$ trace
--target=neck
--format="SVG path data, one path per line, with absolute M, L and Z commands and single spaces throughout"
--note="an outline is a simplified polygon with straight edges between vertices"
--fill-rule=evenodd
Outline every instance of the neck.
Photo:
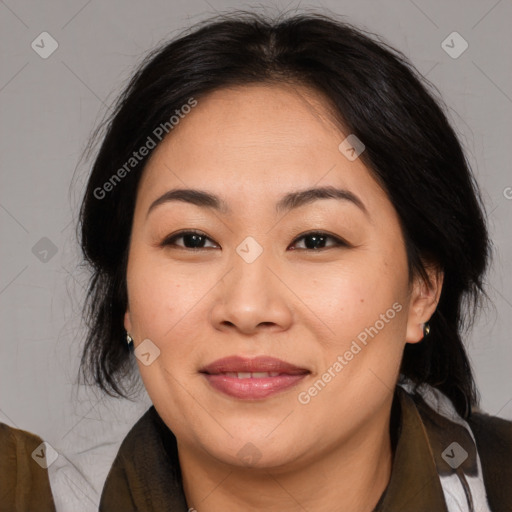
M 385 415 L 363 428 L 359 428 L 353 435 L 322 453 L 315 454 L 315 458 L 296 463 L 293 467 L 253 468 L 233 466 L 222 463 L 212 457 L 205 458 L 205 454 L 177 443 L 184 490 L 188 506 L 200 512 L 224 512 L 228 510 L 287 512 L 302 510 L 321 510 L 327 512 L 346 510 L 361 512 L 372 512 L 390 480 L 392 461 L 392 451 L 389 432 L 390 410 L 389 406 Z

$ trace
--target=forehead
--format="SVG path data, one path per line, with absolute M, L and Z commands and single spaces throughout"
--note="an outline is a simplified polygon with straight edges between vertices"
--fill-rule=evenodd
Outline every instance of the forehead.
M 349 135 L 336 120 L 327 100 L 317 92 L 305 87 L 286 84 L 256 84 L 217 90 L 199 99 L 196 107 L 186 114 L 156 149 L 146 166 L 139 189 L 145 202 L 173 187 L 201 187 L 242 206 L 248 201 L 275 200 L 291 190 L 330 185 L 347 188 L 359 195 L 382 194 L 381 190 L 361 160 L 350 161 L 339 150 L 340 143 Z

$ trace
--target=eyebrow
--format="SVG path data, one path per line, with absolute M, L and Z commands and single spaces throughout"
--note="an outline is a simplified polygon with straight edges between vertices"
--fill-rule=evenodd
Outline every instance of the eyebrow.
M 321 199 L 335 199 L 351 203 L 356 206 L 369 217 L 369 213 L 361 199 L 349 190 L 336 188 L 332 186 L 324 186 L 290 192 L 283 196 L 276 204 L 276 213 L 285 212 L 295 209 Z M 226 215 L 231 213 L 231 210 L 226 202 L 220 197 L 208 192 L 197 189 L 173 189 L 168 191 L 153 201 L 148 210 L 146 216 L 159 205 L 170 202 L 179 201 L 210 209 Z

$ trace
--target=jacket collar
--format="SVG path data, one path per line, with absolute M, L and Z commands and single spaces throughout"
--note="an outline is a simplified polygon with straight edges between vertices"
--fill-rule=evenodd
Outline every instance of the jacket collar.
M 403 511 L 413 510 L 417 512 L 448 512 L 442 488 L 437 471 L 432 449 L 429 442 L 426 429 L 415 403 L 410 395 L 398 385 L 395 392 L 395 399 L 399 404 L 399 428 L 397 445 L 394 453 L 391 477 L 383 497 L 374 512 Z

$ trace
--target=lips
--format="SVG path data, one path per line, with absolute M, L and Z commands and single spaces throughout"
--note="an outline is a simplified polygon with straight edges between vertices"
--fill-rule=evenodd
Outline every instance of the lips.
M 212 375 L 224 373 L 247 373 L 270 372 L 281 374 L 295 375 L 299 374 L 310 373 L 307 369 L 299 367 L 279 359 L 267 356 L 260 356 L 253 358 L 246 358 L 239 356 L 232 356 L 217 360 L 201 369 L 201 373 L 206 373 Z
M 265 398 L 293 387 L 310 373 L 310 371 L 279 359 L 267 356 L 261 356 L 249 359 L 237 355 L 217 360 L 199 370 L 213 388 L 225 394 L 236 398 L 252 400 Z

